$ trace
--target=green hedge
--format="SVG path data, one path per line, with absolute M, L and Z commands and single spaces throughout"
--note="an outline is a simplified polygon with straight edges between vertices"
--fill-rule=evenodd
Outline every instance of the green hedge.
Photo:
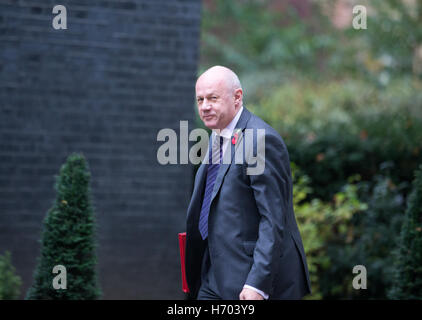
M 268 97 L 261 100 L 258 104 L 250 106 L 252 110 L 279 131 L 284 139 L 289 150 L 291 161 L 295 162 L 312 180 L 313 196 L 328 200 L 343 185 L 347 182 L 347 177 L 358 174 L 366 181 L 371 181 L 382 166 L 389 166 L 391 170 L 390 174 L 395 183 L 412 180 L 413 171 L 422 160 L 422 90 L 409 80 L 402 79 L 391 82 L 386 88 L 379 88 L 365 81 L 353 80 L 333 81 L 325 83 L 314 83 L 298 80 L 285 84 Z
M 293 163 L 291 163 L 292 173 L 294 182 L 293 187 L 293 199 L 295 214 L 302 237 L 310 275 L 312 294 L 307 296 L 306 299 L 319 299 L 323 298 L 325 293 L 324 284 L 320 280 L 332 267 L 333 263 L 331 258 L 327 251 L 330 245 L 336 245 L 347 246 L 353 241 L 354 237 L 352 222 L 353 216 L 366 209 L 367 205 L 359 200 L 357 196 L 357 185 L 358 177 L 351 177 L 346 185 L 333 197 L 333 201 L 325 202 L 319 199 L 314 199 L 311 201 L 305 201 L 308 195 L 313 190 L 309 187 L 310 179 Z M 343 277 L 336 285 L 332 286 L 339 278 L 333 280 L 330 288 L 338 287 L 342 280 L 351 276 L 351 272 L 349 272 L 349 276 Z
M 366 81 L 354 79 L 316 83 L 298 79 L 294 79 L 280 87 L 267 97 L 249 108 L 279 131 L 286 143 L 291 158 L 309 179 L 309 190 L 296 211 L 307 251 L 314 286 L 318 293 L 310 298 L 337 299 L 385 299 L 392 286 L 393 272 L 393 259 L 392 250 L 397 246 L 407 198 L 410 191 L 414 171 L 422 160 L 422 91 L 418 82 L 404 78 L 392 81 L 385 87 L 378 87 Z M 334 206 L 338 192 L 344 192 L 344 186 L 350 185 L 350 177 L 357 176 L 361 179 L 355 183 L 355 195 L 367 208 L 357 211 L 352 207 L 341 223 L 347 231 L 339 233 L 337 224 L 326 220 L 320 227 L 317 220 L 313 221 L 319 237 L 305 230 L 311 227 L 307 221 L 316 215 L 325 220 L 327 210 L 326 206 L 320 207 L 320 203 Z M 366 266 L 368 274 L 368 289 L 356 290 L 352 288 L 353 266 L 362 264 Z M 322 253 L 318 253 L 316 258 L 310 242 L 321 247 Z M 303 211 L 307 207 L 313 209 Z

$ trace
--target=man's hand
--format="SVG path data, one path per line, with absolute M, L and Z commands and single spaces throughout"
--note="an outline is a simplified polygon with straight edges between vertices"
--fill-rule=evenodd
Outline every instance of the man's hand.
M 239 296 L 240 300 L 264 300 L 264 297 L 260 295 L 260 294 L 253 290 L 248 288 L 243 288 Z

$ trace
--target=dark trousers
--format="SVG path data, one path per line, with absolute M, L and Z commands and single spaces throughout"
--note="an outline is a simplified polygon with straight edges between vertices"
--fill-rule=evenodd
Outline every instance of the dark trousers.
M 208 247 L 208 242 L 206 245 L 202 263 L 201 276 L 201 286 L 198 293 L 197 300 L 220 300 L 222 299 L 219 293 L 215 279 L 212 265 Z

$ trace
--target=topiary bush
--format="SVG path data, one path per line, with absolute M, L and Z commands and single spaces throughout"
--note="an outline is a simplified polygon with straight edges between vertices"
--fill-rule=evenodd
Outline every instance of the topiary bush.
M 18 299 L 20 293 L 20 289 L 22 282 L 20 277 L 15 274 L 15 269 L 12 264 L 11 259 L 11 255 L 9 251 L 6 251 L 4 255 L 0 255 L 0 300 L 13 300 Z
M 408 202 L 408 206 L 401 231 L 399 245 L 395 255 L 395 265 L 393 286 L 389 294 L 390 299 L 422 299 L 422 164 L 415 173 L 415 179 L 413 185 L 413 190 Z
M 41 253 L 34 276 L 34 282 L 27 294 L 27 299 L 64 299 L 69 300 L 98 299 L 100 295 L 100 290 L 97 282 L 95 246 L 95 224 L 94 213 L 91 203 L 90 189 L 89 185 L 90 175 L 87 163 L 84 157 L 78 154 L 70 155 L 66 162 L 61 168 L 55 187 L 57 194 L 56 201 L 44 220 L 44 228 L 41 243 Z M 52 272 L 55 265 L 62 265 L 66 268 L 67 276 L 67 289 L 54 289 L 52 283 L 55 276 Z

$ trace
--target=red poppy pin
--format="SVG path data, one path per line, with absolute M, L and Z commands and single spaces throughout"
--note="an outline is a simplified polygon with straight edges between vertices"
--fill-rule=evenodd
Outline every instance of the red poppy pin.
M 235 130 L 237 131 L 233 134 L 232 139 L 231 141 L 233 145 L 235 145 L 238 139 L 238 133 L 240 132 L 239 128 L 238 130 Z

